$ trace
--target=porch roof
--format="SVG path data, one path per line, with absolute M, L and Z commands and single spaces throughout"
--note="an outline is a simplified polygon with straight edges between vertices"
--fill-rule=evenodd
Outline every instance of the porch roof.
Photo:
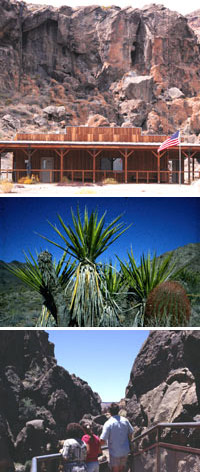
M 158 149 L 162 142 L 113 142 L 85 141 L 48 141 L 18 140 L 12 140 L 14 141 L 6 140 L 0 140 L 0 151 L 6 150 L 27 149 L 43 149 L 41 148 L 62 149 L 69 148 L 73 149 L 92 148 L 98 149 L 107 147 L 108 149 L 117 148 L 151 149 Z M 181 149 L 186 150 L 189 148 L 193 151 L 200 149 L 200 143 L 181 143 L 180 145 Z M 172 149 L 178 149 L 178 146 L 172 148 Z M 165 150 L 170 150 L 171 148 L 169 148 Z

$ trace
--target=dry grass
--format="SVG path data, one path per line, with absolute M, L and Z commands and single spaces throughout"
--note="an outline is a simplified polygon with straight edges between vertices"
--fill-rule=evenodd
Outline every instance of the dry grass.
M 31 177 L 25 176 L 26 177 L 21 177 L 18 181 L 19 184 L 25 184 L 29 185 L 30 184 L 34 184 L 39 183 L 39 179 L 37 175 L 35 176 L 36 175 L 31 175 Z
M 87 188 L 83 188 L 79 190 L 78 189 L 77 194 L 96 194 L 96 190 L 95 189 Z
M 2 193 L 11 193 L 13 189 L 13 183 L 10 181 L 6 180 L 2 180 L 0 184 L 0 188 Z
M 102 180 L 102 184 L 105 185 L 114 185 L 118 184 L 117 180 L 111 177 L 109 178 L 104 178 L 106 179 Z

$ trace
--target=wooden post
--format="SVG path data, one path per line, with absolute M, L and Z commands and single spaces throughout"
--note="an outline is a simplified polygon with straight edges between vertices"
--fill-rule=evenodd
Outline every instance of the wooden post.
M 192 180 L 194 181 L 195 176 L 194 175 L 194 158 L 193 156 L 192 163 Z
M 96 179 L 95 178 L 96 164 L 96 157 L 95 150 L 93 150 L 93 183 L 95 183 Z
M 158 180 L 159 185 L 160 183 L 160 156 L 158 152 L 157 157 L 157 166 Z
M 60 180 L 62 183 L 63 179 L 63 148 L 60 152 Z
M 127 160 L 128 156 L 127 149 L 125 149 L 125 156 L 124 154 L 125 162 L 125 183 L 129 182 L 128 181 L 127 172 Z
M 192 183 L 191 182 L 190 166 L 190 152 L 189 150 L 188 159 L 188 184 Z

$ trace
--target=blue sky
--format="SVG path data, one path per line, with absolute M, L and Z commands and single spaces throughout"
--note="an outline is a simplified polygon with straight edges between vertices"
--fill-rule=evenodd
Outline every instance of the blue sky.
M 96 330 L 87 330 L 83 329 L 79 330 L 60 330 L 46 330 L 49 334 L 49 340 L 55 344 L 55 356 L 59 365 L 64 367 L 70 374 L 74 374 L 79 377 L 88 382 L 93 391 L 97 392 L 103 401 L 118 401 L 125 396 L 125 390 L 128 384 L 131 370 L 134 360 L 142 346 L 143 342 L 148 338 L 149 331 L 145 330 L 104 330 L 100 329 Z
M 59 226 L 57 215 L 59 212 L 67 224 L 71 222 L 71 206 L 75 211 L 78 203 L 82 214 L 86 205 L 90 211 L 97 208 L 100 216 L 107 210 L 106 225 L 118 215 L 123 213 L 122 221 L 127 225 L 132 224 L 131 228 L 116 241 L 100 260 L 108 260 L 116 254 L 122 258 L 126 257 L 127 250 L 132 246 L 137 263 L 142 252 L 156 251 L 157 255 L 184 245 L 200 241 L 200 227 L 199 223 L 200 205 L 200 198 L 125 198 L 121 197 L 117 198 L 88 197 L 74 198 L 28 198 L 24 197 L 12 198 L 0 197 L 0 238 L 1 242 L 0 259 L 9 262 L 13 260 L 24 261 L 23 250 L 33 252 L 48 249 L 58 260 L 61 255 L 61 251 L 38 236 L 36 232 L 45 235 L 59 243 L 60 239 L 49 225 L 47 220 Z

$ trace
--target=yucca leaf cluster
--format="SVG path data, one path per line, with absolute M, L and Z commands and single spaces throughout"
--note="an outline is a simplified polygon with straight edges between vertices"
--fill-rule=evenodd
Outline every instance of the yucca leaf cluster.
M 143 253 L 137 266 L 132 248 L 128 255 L 128 260 L 124 262 L 119 259 L 122 274 L 128 285 L 129 300 L 132 305 L 134 314 L 133 319 L 133 326 L 146 326 L 144 317 L 147 298 L 154 288 L 163 282 L 173 278 L 177 276 L 179 271 L 176 270 L 176 261 L 173 262 L 173 253 L 166 255 L 164 259 L 156 257 L 155 253 L 151 260 L 150 252 L 146 257 Z
M 66 288 L 71 290 L 72 296 L 69 310 L 70 314 L 70 326 L 76 326 L 80 327 L 85 326 L 99 326 L 106 321 L 108 325 L 119 324 L 118 308 L 111 298 L 107 296 L 108 291 L 107 286 L 107 282 L 101 270 L 97 260 L 108 248 L 112 244 L 128 229 L 121 221 L 121 215 L 117 216 L 109 225 L 105 226 L 106 211 L 99 219 L 97 210 L 91 212 L 90 217 L 86 207 L 82 219 L 78 206 L 76 214 L 71 210 L 73 226 L 67 225 L 59 214 L 58 216 L 63 232 L 62 232 L 54 225 L 50 224 L 56 233 L 62 240 L 62 245 L 46 237 L 42 237 L 47 241 L 65 251 L 73 257 L 77 263 L 74 276 Z
M 69 311 L 67 307 L 67 297 L 64 290 L 66 285 L 73 273 L 75 264 L 69 259 L 66 262 L 66 253 L 65 251 L 58 264 L 52 260 L 52 256 L 48 251 L 44 251 L 37 255 L 37 261 L 31 253 L 25 255 L 26 264 L 20 268 L 14 264 L 12 267 L 7 266 L 8 270 L 33 289 L 42 295 L 44 307 L 39 318 L 40 322 L 40 326 L 52 326 L 56 325 L 63 326 L 68 326 L 69 322 Z
M 82 263 L 94 263 L 101 254 L 108 249 L 108 247 L 116 241 L 128 228 L 123 223 L 119 222 L 121 215 L 115 218 L 109 225 L 105 227 L 105 223 L 106 211 L 98 222 L 98 214 L 97 210 L 91 212 L 89 217 L 87 208 L 85 208 L 83 219 L 82 221 L 79 208 L 78 206 L 76 214 L 71 210 L 72 219 L 74 227 L 66 224 L 60 215 L 57 216 L 64 231 L 63 233 L 58 229 L 56 225 L 52 225 L 49 221 L 50 225 L 62 240 L 62 244 L 57 243 L 42 235 L 44 239 L 71 255 L 77 260 Z

